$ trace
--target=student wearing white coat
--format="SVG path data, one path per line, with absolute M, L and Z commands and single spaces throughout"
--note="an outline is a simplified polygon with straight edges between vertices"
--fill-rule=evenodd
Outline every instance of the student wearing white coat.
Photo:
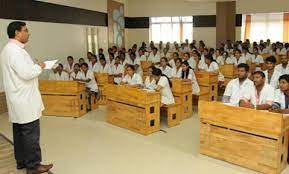
M 1 64 L 0 62 L 3 78 L 4 88 L 6 95 L 9 119 L 13 124 L 13 136 L 15 157 L 18 169 L 26 169 L 28 174 L 48 172 L 53 166 L 52 164 L 48 165 L 41 165 L 41 150 L 39 142 L 40 136 L 40 125 L 39 118 L 41 117 L 44 107 L 38 85 L 38 77 L 42 72 L 45 67 L 44 63 L 35 64 L 30 56 L 24 48 L 29 39 L 29 33 L 25 23 L 16 21 L 9 24 L 7 31 L 10 40 L 1 52 Z
M 67 58 L 67 62 L 64 66 L 64 71 L 68 73 L 70 75 L 73 71 L 74 66 L 75 62 L 74 64 L 74 58 L 72 56 L 68 56 Z
M 172 78 L 181 78 L 182 76 L 182 60 L 183 59 L 180 58 L 176 59 L 176 63 L 175 64 L 177 65 L 173 68 L 172 69 Z
M 63 65 L 61 64 L 59 64 L 57 69 L 58 69 L 57 73 L 55 75 L 55 79 L 53 80 L 62 81 L 68 81 L 69 79 L 69 74 L 63 70 Z
M 175 102 L 171 89 L 172 84 L 171 83 L 168 77 L 163 74 L 162 73 L 160 69 L 156 68 L 155 68 L 152 73 L 156 82 L 157 86 L 156 86 L 155 90 L 160 92 L 161 94 L 161 104 L 163 105 L 167 105 L 174 104 Z
M 113 77 L 114 75 L 114 83 L 119 84 L 121 83 L 124 72 L 124 65 L 120 64 L 120 58 L 118 55 L 115 59 L 115 63 L 111 68 L 112 72 L 111 70 Z
M 143 85 L 143 81 L 141 76 L 139 75 L 141 74 L 136 73 L 136 70 L 134 65 L 127 65 L 127 73 L 122 80 L 121 84 L 123 84 L 127 85 L 131 87 L 141 87 Z
M 286 57 L 286 55 L 281 55 L 281 64 L 279 64 L 275 67 L 275 71 L 278 71 L 282 74 L 280 75 L 289 74 L 289 65 L 288 61 L 289 59 L 289 55 L 288 53 Z
M 276 60 L 274 56 L 271 56 L 267 58 L 265 62 L 266 64 L 266 69 L 268 70 L 264 71 L 264 72 L 266 79 L 266 83 L 271 85 L 272 87 L 276 89 L 279 88 L 279 78 L 281 75 L 281 73 L 280 72 L 275 70 L 275 68 Z
M 255 90 L 252 90 L 248 91 L 243 95 L 241 100 L 240 101 L 240 107 L 252 108 L 256 108 L 258 110 L 268 110 L 271 106 L 274 100 L 275 90 L 272 86 L 265 83 L 265 74 L 261 71 L 257 71 L 253 73 L 253 79 Z
M 167 76 L 169 78 L 173 77 L 172 76 L 172 69 L 168 64 L 168 59 L 166 57 L 162 57 L 160 61 L 160 66 L 159 68 L 161 69 L 162 73 L 163 74 Z
M 289 114 L 289 75 L 287 74 L 280 76 L 279 81 L 280 85 L 280 89 L 277 89 L 275 93 L 275 96 L 274 101 L 271 108 L 271 111 L 274 112 L 285 114 Z
M 192 68 L 190 67 L 188 62 L 187 61 L 183 61 L 185 62 L 182 62 L 182 77 L 180 78 L 185 79 L 191 82 L 192 84 L 192 94 L 197 95 L 199 95 L 200 89 L 200 88 L 197 81 L 195 74 Z
M 149 67 L 148 71 L 148 75 L 145 80 L 144 85 L 144 86 L 146 89 L 155 90 L 156 86 L 156 82 L 152 73 L 155 68 L 156 67 L 153 66 Z

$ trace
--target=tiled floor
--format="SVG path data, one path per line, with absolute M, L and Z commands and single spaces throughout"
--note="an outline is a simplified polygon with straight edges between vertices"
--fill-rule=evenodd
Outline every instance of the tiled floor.
M 53 174 L 164 174 L 241 174 L 254 174 L 255 172 L 224 162 L 210 158 L 205 156 L 199 155 L 199 121 L 196 114 L 190 119 L 183 121 L 179 126 L 169 129 L 164 125 L 161 127 L 168 133 L 160 132 L 147 136 L 142 136 L 121 128 L 116 127 L 105 122 L 105 117 L 106 109 L 103 107 L 94 111 L 79 119 L 56 117 L 42 117 L 41 124 L 41 139 L 43 158 L 44 162 L 53 162 L 55 166 L 53 170 Z M 7 113 L 0 115 L 0 132 L 11 138 L 12 134 L 11 126 L 8 122 Z M 289 174 L 289 169 L 287 168 L 284 174 Z

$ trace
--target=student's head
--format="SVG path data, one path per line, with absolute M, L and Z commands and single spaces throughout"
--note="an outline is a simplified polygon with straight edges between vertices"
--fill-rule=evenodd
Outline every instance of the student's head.
M 288 57 L 285 55 L 281 55 L 281 64 L 285 66 L 288 64 Z
M 185 54 L 184 52 L 184 57 L 183 57 L 185 61 L 189 60 L 190 58 L 190 53 L 186 52 Z
M 135 72 L 135 66 L 133 65 L 128 65 L 127 67 L 127 71 L 128 75 L 133 76 Z
M 91 57 L 91 61 L 93 64 L 97 62 L 97 56 L 96 55 L 92 55 Z
M 289 74 L 286 74 L 279 77 L 279 83 L 280 89 L 283 93 L 284 92 L 289 90 Z
M 266 61 L 266 68 L 269 70 L 273 70 L 275 67 L 276 62 L 276 58 L 273 56 L 271 56 L 267 58 L 266 59 L 265 63 Z
M 120 58 L 123 62 L 125 59 L 125 53 L 123 51 L 120 55 Z
M 140 48 L 139 51 L 138 51 L 140 56 L 144 55 L 144 51 L 143 48 Z
M 116 56 L 115 60 L 115 64 L 120 64 L 120 57 L 118 56 Z
M 100 64 L 103 66 L 107 65 L 106 64 L 106 61 L 104 57 L 101 57 L 99 60 Z
M 174 52 L 173 55 L 173 59 L 175 59 L 179 58 L 179 56 L 178 52 Z
M 175 61 L 175 64 L 177 68 L 180 68 L 182 65 L 182 59 L 181 58 L 177 58 Z
M 214 60 L 212 56 L 211 55 L 207 55 L 206 57 L 205 55 L 205 63 L 208 65 L 210 65 Z
M 265 78 L 266 80 L 265 75 L 262 71 L 257 71 L 253 73 L 253 81 L 255 86 L 258 87 L 263 86 L 265 83 Z
M 187 61 L 183 61 L 182 64 L 182 71 L 188 71 L 190 68 L 190 66 L 188 62 Z
M 101 47 L 98 52 L 99 54 L 103 54 L 103 49 Z
M 82 58 L 79 59 L 79 63 L 81 66 L 84 62 L 85 63 L 84 59 Z
M 260 54 L 259 53 L 258 48 L 256 47 L 253 48 L 253 53 L 256 55 Z
M 87 59 L 90 60 L 92 59 L 90 58 L 94 55 L 93 54 L 92 52 L 87 52 Z
M 158 68 L 154 68 L 156 69 L 153 69 L 152 75 L 153 73 L 153 77 L 156 81 L 160 81 L 159 80 L 162 74 L 162 71 Z
M 247 78 L 248 76 L 249 70 L 249 66 L 247 64 L 243 63 L 242 63 L 237 66 L 238 74 L 238 78 L 241 80 L 243 80 Z
M 26 23 L 19 21 L 14 21 L 9 24 L 7 28 L 7 32 L 9 39 L 15 39 L 24 44 L 28 42 L 29 38 L 30 35 L 26 26 Z
M 166 57 L 162 57 L 160 60 L 160 66 L 163 67 L 164 67 L 168 65 L 168 59 Z
M 73 64 L 74 60 L 75 59 L 71 56 L 69 56 L 67 57 L 67 61 L 71 66 Z
M 63 71 L 63 65 L 62 64 L 58 64 L 58 71 L 61 72 Z
M 83 72 L 87 72 L 88 70 L 88 64 L 87 63 L 83 63 L 82 65 L 81 63 L 81 69 Z
M 223 54 L 224 59 L 226 59 L 229 55 L 227 51 L 226 50 Z
M 80 71 L 80 64 L 79 63 L 75 63 L 74 66 L 74 72 L 76 72 Z
M 241 50 L 237 49 L 235 52 L 235 56 L 236 58 L 240 58 L 241 56 Z
M 114 53 L 109 53 L 109 59 L 112 61 L 114 58 Z
M 136 59 L 136 55 L 133 51 L 130 55 L 131 60 L 135 60 Z
M 204 48 L 204 52 L 203 53 L 204 55 L 208 55 L 209 54 L 209 50 L 206 48 Z
M 156 55 L 158 51 L 158 50 L 155 46 L 152 50 L 153 54 Z
M 155 66 L 151 66 L 148 68 L 148 72 L 149 76 L 153 76 L 153 74 L 152 73 L 155 68 Z
M 217 57 L 221 55 L 221 53 L 220 49 L 216 49 L 215 53 L 216 57 Z

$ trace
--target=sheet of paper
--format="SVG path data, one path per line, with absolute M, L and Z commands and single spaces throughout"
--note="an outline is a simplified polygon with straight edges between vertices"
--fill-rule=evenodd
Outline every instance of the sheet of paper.
M 58 60 L 53 60 L 49 61 L 45 61 L 44 64 L 46 65 L 45 68 L 46 69 L 50 69 L 54 68 L 55 65 Z

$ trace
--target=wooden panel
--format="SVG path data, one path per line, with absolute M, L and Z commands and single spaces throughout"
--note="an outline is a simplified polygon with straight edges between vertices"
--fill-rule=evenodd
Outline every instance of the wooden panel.
M 7 111 L 7 104 L 6 99 L 5 92 L 1 92 L 0 95 L 0 114 L 8 112 Z
M 200 142 L 200 151 L 202 154 L 210 156 L 239 165 L 258 171 L 265 173 L 272 174 L 280 174 L 286 165 L 287 161 L 288 132 L 282 136 L 282 138 L 277 139 L 273 139 L 236 131 L 208 124 L 201 123 Z M 282 140 L 284 135 L 284 142 Z
M 237 73 L 237 70 L 233 64 L 227 64 L 223 65 L 220 65 L 220 72 L 224 75 L 225 79 L 226 77 L 228 78 L 232 78 L 236 77 Z
M 283 118 L 281 114 L 271 113 L 270 112 L 258 111 L 251 109 L 229 106 L 222 103 L 217 102 L 213 102 L 199 101 L 199 105 L 198 114 L 200 118 L 201 122 L 217 125 L 240 131 L 244 131 L 250 133 L 268 137 L 271 138 L 278 139 L 283 130 L 285 125 L 284 126 Z
M 179 79 L 173 79 L 171 80 L 172 84 L 172 88 L 171 88 L 174 95 L 186 93 L 190 92 L 191 94 L 192 92 L 192 83 L 185 80 Z
M 99 86 L 102 85 L 110 84 L 114 84 L 114 78 L 113 76 L 108 74 L 109 73 L 94 73 L 94 75 L 96 79 L 96 81 Z
M 153 61 L 141 61 L 141 67 L 144 72 L 148 72 L 149 67 L 153 65 L 152 62 Z
M 80 92 L 85 91 L 85 84 L 83 83 L 78 82 L 74 81 L 62 81 L 44 80 L 40 80 L 39 83 L 39 87 L 41 94 L 77 94 Z
M 175 95 L 174 93 L 175 102 L 179 104 L 180 104 L 181 108 L 180 109 L 181 114 L 180 119 L 181 121 L 188 118 L 191 118 L 193 113 L 192 100 L 193 96 L 192 98 L 192 93 L 190 92 L 188 93 L 184 93 L 180 95 Z
M 209 86 L 209 84 L 218 83 L 218 74 L 214 73 L 206 72 L 195 72 L 196 77 L 199 85 L 202 86 Z
M 166 105 L 162 107 L 161 107 L 160 111 L 161 109 L 160 115 L 166 117 L 167 117 L 167 123 L 168 127 L 172 127 L 180 124 L 181 110 L 181 105 L 179 104 L 173 104 L 169 105 Z

